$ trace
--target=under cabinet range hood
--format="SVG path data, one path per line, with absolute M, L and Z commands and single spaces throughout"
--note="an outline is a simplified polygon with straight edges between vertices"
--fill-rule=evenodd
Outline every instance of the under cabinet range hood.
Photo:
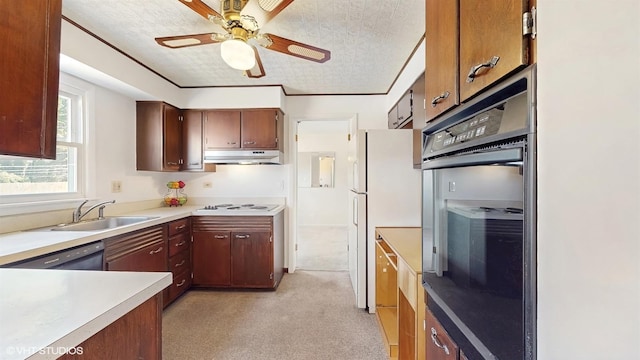
M 204 163 L 223 164 L 283 164 L 283 153 L 278 150 L 208 150 L 204 152 Z

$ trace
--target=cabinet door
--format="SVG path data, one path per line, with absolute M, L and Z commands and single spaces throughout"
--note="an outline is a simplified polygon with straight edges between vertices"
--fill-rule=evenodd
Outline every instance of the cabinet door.
M 163 104 L 163 168 L 167 171 L 176 171 L 180 170 L 182 159 L 182 127 L 180 119 L 181 114 L 179 109 L 167 104 Z
M 204 115 L 205 119 L 204 132 L 205 130 L 205 149 L 229 149 L 240 148 L 240 135 L 241 111 L 206 111 Z
M 242 148 L 251 149 L 278 149 L 277 111 L 273 110 L 244 110 L 242 113 L 242 126 L 241 130 Z
M 388 128 L 390 129 L 396 129 L 399 123 L 398 120 L 398 111 L 397 106 L 395 106 L 389 111 L 388 116 Z
M 433 360 L 454 360 L 458 359 L 458 347 L 449 336 L 448 334 L 430 311 L 427 308 L 425 312 L 426 322 L 426 359 Z
M 231 251 L 230 232 L 226 231 L 193 231 L 192 258 L 193 285 L 222 286 L 229 286 L 231 283 Z
M 183 113 L 183 123 L 182 127 L 183 133 L 183 137 L 182 141 L 183 145 L 183 159 L 182 170 L 203 170 L 203 115 L 202 111 L 192 110 L 185 110 Z
M 458 0 L 426 0 L 426 21 L 425 36 L 428 40 L 426 44 L 425 71 L 425 81 L 426 115 L 427 121 L 431 121 L 440 114 L 459 104 L 458 71 L 458 36 Z
M 149 245 L 129 254 L 107 262 L 107 271 L 166 271 L 167 267 L 167 251 L 163 243 L 157 243 Z
M 460 0 L 460 100 L 464 101 L 513 71 L 528 63 L 528 38 L 522 35 L 522 17 L 526 9 L 527 0 L 508 1 L 498 0 Z M 489 65 L 493 59 L 498 59 L 493 68 Z
M 240 287 L 273 287 L 273 251 L 271 239 L 271 232 L 265 231 L 234 231 L 231 233 L 232 239 L 231 259 L 232 267 L 232 285 Z
M 61 20 L 61 0 L 38 1 L 22 1 L 0 0 L 0 29 L 2 29 L 2 45 L 0 49 L 0 88 L 2 92 L 0 101 L 0 154 L 54 159 L 56 155 L 57 115 L 59 78 L 59 63 Z
M 416 359 L 417 354 L 416 341 L 416 313 L 403 292 L 399 290 L 398 295 L 398 359 Z
M 412 118 L 413 112 L 413 91 L 409 89 L 402 97 L 399 101 L 397 105 L 397 119 L 398 123 L 397 128 L 401 128 L 405 126 Z

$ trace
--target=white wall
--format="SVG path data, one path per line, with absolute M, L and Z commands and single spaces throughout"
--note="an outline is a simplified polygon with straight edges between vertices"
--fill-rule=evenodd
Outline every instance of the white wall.
M 298 184 L 297 203 L 298 225 L 329 225 L 346 226 L 349 219 L 347 197 L 348 193 L 347 174 L 349 167 L 347 159 L 348 145 L 347 137 L 348 131 L 347 120 L 339 121 L 342 125 L 342 131 L 320 132 L 313 132 L 314 130 L 304 130 L 304 124 L 311 121 L 301 122 L 299 127 L 297 148 L 299 152 L 335 152 L 335 167 L 334 187 L 330 188 L 325 187 L 321 188 L 302 187 Z M 317 123 L 334 123 L 337 121 L 321 121 Z M 333 128 L 334 126 L 327 124 Z
M 538 0 L 538 194 L 538 359 L 637 359 L 640 353 L 640 58 L 640 3 L 636 0 L 598 1 Z

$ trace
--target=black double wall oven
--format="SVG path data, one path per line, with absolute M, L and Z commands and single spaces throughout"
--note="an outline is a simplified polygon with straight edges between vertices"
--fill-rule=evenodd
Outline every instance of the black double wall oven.
M 512 76 L 496 87 L 423 129 L 423 197 L 423 284 L 427 292 L 426 305 L 469 359 L 535 359 L 536 249 L 536 199 L 535 64 Z

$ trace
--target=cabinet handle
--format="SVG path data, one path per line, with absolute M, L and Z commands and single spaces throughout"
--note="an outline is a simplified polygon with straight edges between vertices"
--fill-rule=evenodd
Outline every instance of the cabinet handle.
M 180 263 L 175 264 L 174 268 L 175 267 L 176 268 L 181 266 L 184 265 L 186 260 L 183 259 Z
M 152 256 L 152 254 L 156 254 L 162 251 L 163 249 L 163 247 L 160 247 L 156 250 L 152 250 L 149 252 Z
M 187 243 L 184 241 L 182 241 L 174 245 L 177 247 L 179 247 Z
M 187 227 L 185 226 L 187 225 L 183 224 L 181 225 L 176 227 L 175 230 L 181 230 Z
M 243 239 L 250 238 L 250 235 L 248 234 L 244 235 L 235 235 L 236 238 Z
M 471 69 L 467 77 L 466 82 L 469 83 L 473 82 L 476 76 L 478 75 L 475 73 L 481 69 L 486 67 L 491 69 L 491 68 L 495 67 L 498 62 L 500 58 L 501 57 L 495 56 L 493 56 L 488 62 L 479 64 L 471 68 Z
M 197 165 L 200 165 L 200 162 L 194 162 L 187 164 L 190 165 L 195 165 L 193 166 Z
M 222 239 L 227 238 L 227 235 L 215 235 L 214 238 L 218 239 Z
M 436 328 L 431 327 L 431 339 L 432 341 L 436 346 L 444 351 L 446 355 L 449 355 L 450 354 L 449 350 L 447 346 L 441 343 L 437 337 L 437 331 L 434 329 Z
M 176 162 L 167 162 L 167 165 L 178 165 L 178 163 Z
M 445 92 L 435 97 L 431 100 L 431 105 L 432 107 L 436 107 L 438 103 L 442 102 L 440 101 L 446 99 L 447 99 L 450 94 L 448 91 L 445 91 Z
M 242 144 L 249 145 L 253 145 L 257 143 L 254 141 L 246 141 Z
M 237 143 L 235 142 L 227 142 L 228 145 L 234 145 Z
M 396 125 L 398 125 L 398 121 L 394 122 L 391 124 L 395 126 Z
M 184 285 L 186 281 L 186 279 L 183 279 L 181 282 L 176 284 L 176 287 L 180 287 Z

